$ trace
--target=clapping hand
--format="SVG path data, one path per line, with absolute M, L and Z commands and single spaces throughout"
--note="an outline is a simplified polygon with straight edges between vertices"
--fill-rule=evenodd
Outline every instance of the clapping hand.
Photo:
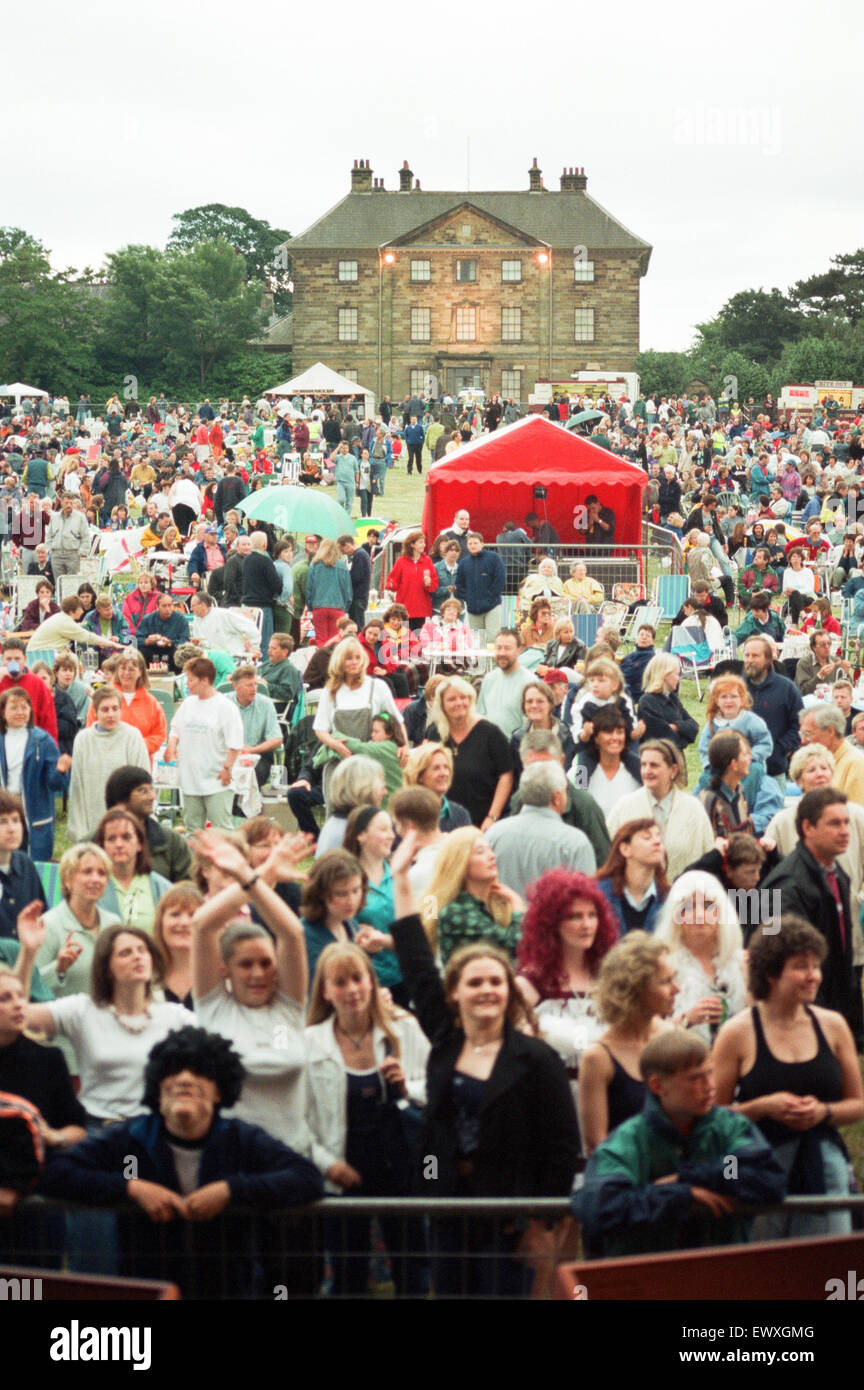
M 249 861 L 243 852 L 216 831 L 203 830 L 198 832 L 193 841 L 193 847 L 200 858 L 208 860 L 242 884 L 251 877 L 252 871 Z
M 299 870 L 299 863 L 314 852 L 314 837 L 309 834 L 302 832 L 284 835 L 271 851 L 264 867 L 275 871 L 276 879 L 281 882 L 305 880 L 306 874 Z

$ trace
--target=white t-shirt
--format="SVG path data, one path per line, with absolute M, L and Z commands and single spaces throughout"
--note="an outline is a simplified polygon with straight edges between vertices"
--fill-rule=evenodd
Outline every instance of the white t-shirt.
M 210 796 L 227 790 L 218 778 L 229 751 L 242 749 L 245 741 L 239 708 L 225 696 L 216 693 L 207 699 L 190 696 L 183 701 L 172 719 L 169 738 L 178 738 L 178 778 L 180 790 L 186 795 Z
M 333 717 L 336 710 L 354 710 L 370 708 L 370 684 L 371 688 L 371 713 L 373 717 L 382 712 L 389 714 L 401 727 L 403 722 L 395 703 L 390 688 L 383 680 L 366 676 L 357 689 L 342 685 L 334 697 L 325 688 L 319 701 L 313 727 L 316 732 L 333 733 Z
M 448 838 L 446 834 L 440 842 L 422 847 L 416 854 L 414 862 L 408 872 L 408 876 L 413 896 L 416 902 L 422 899 L 427 892 L 433 877 L 438 857 L 441 852 L 446 846 Z
M 21 729 L 7 729 L 5 736 L 5 749 L 7 768 L 6 788 L 10 793 L 19 794 L 21 789 L 21 783 L 24 757 L 29 734 L 29 728 L 25 727 Z
M 81 1080 L 80 1102 L 90 1114 L 103 1119 L 127 1118 L 145 1112 L 146 1108 L 142 1103 L 144 1069 L 151 1049 L 171 1032 L 190 1025 L 190 1013 L 183 1005 L 168 1002 L 149 1004 L 151 1022 L 142 1032 L 133 1033 L 119 1023 L 108 1006 L 97 1006 L 87 994 L 77 994 L 47 1003 L 59 1035 L 68 1039 L 74 1048 Z
M 230 1040 L 241 1056 L 246 1073 L 239 1102 L 231 1110 L 223 1112 L 226 1116 L 257 1124 L 298 1152 L 308 1156 L 311 1145 L 306 1125 L 305 1072 L 306 1063 L 304 1041 L 305 1009 L 282 992 L 277 992 L 270 1004 L 257 1008 L 240 1005 L 221 983 L 201 999 L 195 1001 L 195 1013 L 202 1026 Z
M 609 779 L 599 764 L 589 780 L 587 789 L 601 810 L 605 819 L 622 798 L 639 789 L 640 785 L 622 762 L 614 778 Z

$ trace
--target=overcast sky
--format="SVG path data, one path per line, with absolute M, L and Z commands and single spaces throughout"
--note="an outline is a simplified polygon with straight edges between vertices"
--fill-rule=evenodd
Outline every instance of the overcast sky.
M 690 345 L 694 324 L 711 316 L 738 289 L 779 286 L 827 268 L 830 256 L 863 243 L 860 192 L 860 25 L 853 0 L 761 6 L 752 0 L 708 6 L 625 1 L 591 14 L 558 0 L 537 7 L 535 27 L 526 7 L 445 0 L 431 8 L 384 1 L 371 7 L 335 0 L 329 6 L 152 0 L 145 6 L 110 0 L 73 6 L 65 0 L 45 0 L 37 13 L 21 5 L 2 25 L 7 62 L 0 97 L 7 154 L 0 223 L 22 227 L 48 245 L 56 266 L 100 266 L 105 254 L 129 242 L 165 245 L 174 212 L 214 201 L 237 205 L 297 235 L 347 193 L 352 160 L 366 157 L 388 188 L 398 188 L 397 170 L 406 157 L 424 189 L 465 189 L 469 146 L 471 189 L 522 189 L 535 154 L 548 187 L 556 189 L 563 165 L 584 165 L 590 195 L 654 248 L 642 291 L 641 347 L 673 350 Z

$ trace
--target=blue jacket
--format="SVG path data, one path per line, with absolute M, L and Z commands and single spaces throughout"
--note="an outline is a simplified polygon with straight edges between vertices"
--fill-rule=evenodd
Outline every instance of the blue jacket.
M 198 543 L 193 549 L 189 557 L 187 568 L 187 572 L 190 579 L 196 574 L 203 578 L 207 572 L 206 559 L 206 552 L 203 543 Z M 226 556 L 226 549 L 220 542 L 219 546 L 224 560 Z
M 159 616 L 158 611 L 154 610 L 142 619 L 135 635 L 135 642 L 139 649 L 144 649 L 146 637 L 155 633 L 164 636 L 175 646 L 179 644 L 190 640 L 190 631 L 187 619 L 180 613 L 172 612 L 164 623 Z
M 419 421 L 416 425 L 409 424 L 404 431 L 404 437 L 406 444 L 412 445 L 423 444 L 425 439 L 425 433 L 422 425 Z
M 17 914 L 32 901 L 37 900 L 45 901 L 45 892 L 33 861 L 27 853 L 18 850 L 12 852 L 8 871 L 2 878 L 3 894 L 0 900 L 0 937 L 12 939 L 17 939 Z
M 112 614 L 109 637 L 125 645 L 129 645 L 132 641 L 131 632 L 125 619 L 121 613 L 115 610 Z M 97 610 L 94 608 L 84 617 L 83 626 L 96 635 L 102 635 L 102 629 Z
M 503 561 L 497 553 L 484 548 L 477 555 L 465 554 L 458 564 L 456 575 L 457 596 L 466 603 L 469 613 L 479 615 L 489 612 L 500 604 L 506 581 L 506 573 Z
M 55 817 L 55 793 L 68 790 L 70 774 L 57 772 L 59 749 L 54 739 L 44 730 L 35 726 L 30 729 L 24 756 L 21 793 L 25 808 L 29 837 L 29 853 L 34 860 L 49 861 L 53 852 Z M 7 787 L 8 773 L 4 738 L 0 735 L 0 778 L 3 786 Z
M 314 562 L 309 566 L 306 590 L 306 605 L 309 609 L 322 608 L 338 609 L 347 612 L 352 603 L 353 596 L 350 575 L 346 564 L 342 560 L 331 567 L 321 562 Z
M 794 683 L 771 670 L 762 684 L 755 684 L 745 676 L 745 681 L 752 700 L 752 712 L 760 717 L 766 724 L 773 740 L 773 751 L 766 765 L 768 776 L 785 775 L 789 756 L 800 746 L 799 715 L 803 707 L 802 696 Z
M 217 1181 L 227 1181 L 232 1197 L 223 1215 L 214 1220 L 200 1223 L 177 1219 L 166 1225 L 154 1224 L 126 1198 L 130 1157 L 138 1178 L 181 1192 L 178 1174 L 160 1115 L 148 1114 L 106 1127 L 100 1133 L 52 1156 L 43 1173 L 40 1190 L 50 1196 L 96 1206 L 122 1205 L 118 1214 L 122 1274 L 177 1281 L 185 1297 L 261 1297 L 253 1262 L 259 1251 L 257 1223 L 247 1212 L 234 1212 L 231 1208 L 253 1206 L 269 1212 L 318 1200 L 323 1194 L 323 1179 L 314 1165 L 260 1127 L 217 1114 L 201 1151 L 199 1188 Z

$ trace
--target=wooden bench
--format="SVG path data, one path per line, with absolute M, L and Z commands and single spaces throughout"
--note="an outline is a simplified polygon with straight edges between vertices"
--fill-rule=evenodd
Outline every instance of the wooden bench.
M 771 1300 L 826 1301 L 828 1280 L 839 1279 L 846 1283 L 848 1270 L 864 1270 L 864 1232 L 851 1235 L 780 1241 L 559 1264 L 550 1297 L 560 1301 L 577 1299 L 579 1286 L 586 1288 L 588 1301 L 696 1301 L 709 1300 L 752 1301 Z

